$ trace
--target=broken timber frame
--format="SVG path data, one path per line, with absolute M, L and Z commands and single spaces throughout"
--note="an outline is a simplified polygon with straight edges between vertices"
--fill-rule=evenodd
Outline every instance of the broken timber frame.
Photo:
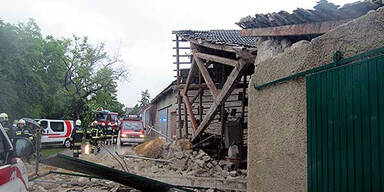
M 185 84 L 178 84 L 177 87 L 179 93 L 183 98 L 185 106 L 185 112 L 191 120 L 191 124 L 193 129 L 192 136 L 192 143 L 204 132 L 216 115 L 220 106 L 225 103 L 227 98 L 229 97 L 243 75 L 248 66 L 253 64 L 256 55 L 254 54 L 255 50 L 251 48 L 248 50 L 244 48 L 230 48 L 226 45 L 223 49 L 223 46 L 209 45 L 205 43 L 199 43 L 193 40 L 190 40 L 191 45 L 190 45 L 193 56 L 191 64 Z M 204 91 L 204 87 L 199 87 L 197 94 L 193 96 L 192 100 L 189 99 L 188 94 L 192 77 L 196 68 L 199 69 L 199 82 L 198 86 L 202 86 L 201 78 L 202 80 L 203 78 L 213 98 L 213 102 L 204 118 L 202 117 L 203 110 L 201 97 Z M 212 62 L 233 67 L 232 71 L 222 86 L 221 90 L 218 90 L 205 65 L 208 62 Z M 220 56 L 199 52 L 199 47 L 234 53 L 236 53 L 237 60 Z M 199 96 L 199 103 L 198 114 L 200 117 L 198 123 L 193 112 L 192 105 Z M 188 126 L 185 127 L 187 133 Z

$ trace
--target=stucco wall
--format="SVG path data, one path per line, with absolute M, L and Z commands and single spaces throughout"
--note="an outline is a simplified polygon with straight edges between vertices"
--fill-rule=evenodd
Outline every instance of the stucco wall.
M 337 50 L 341 51 L 344 58 L 373 49 L 384 46 L 384 8 L 371 12 L 366 15 L 343 25 L 309 42 L 303 41 L 296 43 L 291 46 L 285 42 L 269 43 L 272 48 L 265 48 L 265 42 L 259 42 L 258 57 L 255 62 L 256 68 L 249 87 L 249 100 L 248 175 L 248 191 L 266 191 L 270 192 L 279 191 L 290 192 L 307 191 L 307 170 L 306 139 L 306 87 L 304 78 L 293 80 L 257 91 L 253 88 L 254 84 L 259 85 L 312 68 L 324 65 L 332 62 L 333 53 Z

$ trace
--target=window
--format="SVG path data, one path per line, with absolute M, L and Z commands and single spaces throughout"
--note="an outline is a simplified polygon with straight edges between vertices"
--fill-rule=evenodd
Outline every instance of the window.
M 107 114 L 99 113 L 97 113 L 96 116 L 96 121 L 106 121 L 108 116 Z
M 42 129 L 46 129 L 48 126 L 48 122 L 46 121 L 42 121 L 41 120 L 40 125 Z
M 64 123 L 62 122 L 50 122 L 50 128 L 55 132 L 63 132 L 64 130 Z
M 116 114 L 111 114 L 111 122 L 116 122 L 118 118 Z
M 142 122 L 138 121 L 123 121 L 122 129 L 125 130 L 132 130 L 139 131 L 143 130 L 143 127 Z

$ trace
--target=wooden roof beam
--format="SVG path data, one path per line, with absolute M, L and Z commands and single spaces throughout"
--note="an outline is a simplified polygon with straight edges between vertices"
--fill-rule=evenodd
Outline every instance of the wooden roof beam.
M 212 61 L 223 64 L 228 65 L 233 67 L 237 67 L 238 65 L 238 61 L 236 60 L 226 58 L 213 55 L 202 53 L 201 53 L 198 52 L 194 54 L 194 56 L 199 58 L 204 59 L 208 61 Z
M 332 21 L 318 22 L 302 24 L 284 25 L 283 26 L 271 27 L 260 28 L 246 29 L 241 30 L 241 35 L 243 36 L 264 37 L 289 36 L 312 35 L 323 34 L 335 28 L 340 25 L 345 23 L 349 21 L 350 20 L 339 20 L 337 21 Z

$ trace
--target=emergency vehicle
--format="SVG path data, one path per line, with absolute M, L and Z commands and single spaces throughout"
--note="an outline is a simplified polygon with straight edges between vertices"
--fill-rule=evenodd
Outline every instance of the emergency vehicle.
M 98 110 L 94 111 L 95 115 L 96 113 L 95 118 L 93 122 L 95 122 L 96 121 L 98 125 L 102 125 L 100 124 L 105 123 L 106 126 L 111 126 L 114 131 L 118 128 L 118 124 L 119 122 L 118 117 L 118 113 L 114 112 L 111 112 L 107 110 L 105 110 L 101 107 L 99 107 Z
M 38 119 L 35 121 L 40 121 L 40 125 L 43 131 L 42 130 L 42 134 L 41 141 L 42 145 L 60 145 L 64 146 L 68 149 L 71 145 L 70 138 L 73 128 L 74 124 L 72 120 L 63 120 L 43 119 Z
M 33 151 L 33 144 L 29 139 L 17 137 L 13 139 L 13 145 L 5 132 L 5 130 L 0 123 L 0 191 L 13 192 L 23 192 L 28 191 L 28 180 L 27 171 L 24 164 L 20 158 L 24 158 L 32 155 Z
M 122 145 L 125 143 L 142 143 L 144 142 L 145 132 L 143 123 L 140 116 L 138 115 L 126 115 L 123 119 L 120 124 L 120 145 Z

